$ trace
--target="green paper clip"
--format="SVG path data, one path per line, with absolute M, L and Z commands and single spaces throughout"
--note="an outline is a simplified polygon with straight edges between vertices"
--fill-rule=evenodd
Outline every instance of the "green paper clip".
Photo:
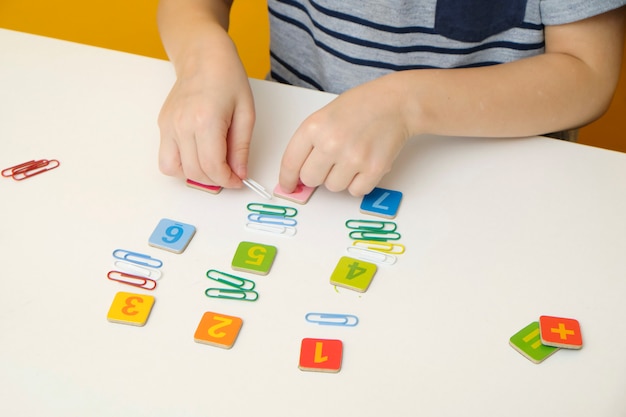
M 384 241 L 382 242 L 399 240 L 402 236 L 396 232 L 387 232 L 371 231 L 355 230 L 349 233 L 349 237 L 354 240 Z
M 247 209 L 250 211 L 256 212 L 263 215 L 269 215 L 289 217 L 295 217 L 298 212 L 296 208 L 286 206 L 274 205 L 259 203 L 251 203 L 247 205 Z
M 212 269 L 207 271 L 206 276 L 210 279 L 215 281 L 235 288 L 239 290 L 247 291 L 251 291 L 255 288 L 255 284 L 253 281 L 249 280 L 233 275 L 223 272 L 216 270 Z
M 397 224 L 393 222 L 386 221 L 372 220 L 358 220 L 352 219 L 346 221 L 345 225 L 348 229 L 366 231 L 394 232 L 397 228 Z
M 211 298 L 230 299 L 234 300 L 251 301 L 256 301 L 258 298 L 258 293 L 254 291 L 244 290 L 230 289 L 212 288 L 208 288 L 205 292 L 206 296 Z

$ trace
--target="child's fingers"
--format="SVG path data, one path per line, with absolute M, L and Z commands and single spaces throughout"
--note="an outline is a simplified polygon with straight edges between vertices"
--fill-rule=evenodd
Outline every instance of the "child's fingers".
M 287 193 L 293 192 L 300 180 L 300 171 L 306 160 L 313 149 L 312 143 L 303 140 L 299 140 L 294 136 L 287 146 L 282 158 L 279 176 L 279 183 L 281 188 Z M 307 185 L 312 186 L 312 185 L 304 183 Z
M 253 103 L 244 110 L 235 113 L 232 124 L 229 130 L 227 141 L 227 161 L 237 180 L 243 179 L 247 178 L 248 174 L 247 170 L 250 146 L 251 138 L 255 120 L 255 115 Z M 237 185 L 242 186 L 240 180 Z
M 166 175 L 173 176 L 182 176 L 183 174 L 182 166 L 177 143 L 170 134 L 161 134 L 159 153 L 159 170 Z

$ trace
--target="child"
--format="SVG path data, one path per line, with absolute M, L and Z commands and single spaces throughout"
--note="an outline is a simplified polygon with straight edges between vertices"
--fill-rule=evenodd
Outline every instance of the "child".
M 291 138 L 282 158 L 279 180 L 284 191 L 292 191 L 300 180 L 308 186 L 324 185 L 331 191 L 347 190 L 356 197 L 368 193 L 389 170 L 407 140 L 421 134 L 504 137 L 538 135 L 575 128 L 597 119 L 608 107 L 618 80 L 624 37 L 624 0 L 268 0 L 271 32 L 271 79 L 339 94 L 336 99 L 306 119 Z M 165 174 L 182 176 L 203 183 L 239 188 L 247 175 L 248 150 L 255 117 L 254 103 L 246 74 L 227 32 L 231 2 L 226 0 L 160 0 L 159 25 L 164 45 L 178 76 L 158 118 L 161 131 L 160 168 Z

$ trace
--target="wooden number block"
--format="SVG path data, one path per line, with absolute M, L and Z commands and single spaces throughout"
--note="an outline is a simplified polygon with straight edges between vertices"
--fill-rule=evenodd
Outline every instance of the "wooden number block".
M 219 194 L 222 189 L 222 187 L 221 186 L 204 184 L 188 179 L 186 181 L 187 186 L 213 194 Z
M 239 244 L 231 264 L 232 268 L 236 270 L 248 272 L 261 275 L 268 275 L 276 255 L 277 251 L 276 247 L 252 242 L 246 242 L 244 241 Z
M 274 196 L 299 204 L 303 205 L 307 203 L 312 195 L 316 189 L 315 187 L 309 187 L 301 183 L 299 183 L 296 188 L 292 193 L 288 193 L 284 192 L 278 183 L 275 188 L 273 192 Z
M 111 322 L 140 326 L 144 326 L 148 319 L 155 301 L 153 296 L 147 295 L 124 292 L 118 292 L 115 296 L 106 318 Z
M 342 363 L 343 349 L 342 341 L 333 339 L 320 339 L 306 338 L 302 340 L 301 345 L 299 365 L 299 369 L 306 371 L 329 372 L 336 373 L 340 371 Z
M 375 264 L 345 256 L 341 257 L 336 267 L 331 276 L 330 281 L 331 284 L 343 287 L 360 292 L 366 292 L 372 281 L 377 269 Z
M 185 250 L 195 233 L 196 229 L 194 226 L 168 219 L 161 219 L 149 239 L 149 245 L 155 247 L 177 253 L 181 253 Z
M 205 312 L 197 328 L 194 336 L 194 340 L 199 343 L 208 344 L 226 349 L 230 349 L 234 344 L 237 337 L 242 326 L 243 322 L 241 318 L 212 312 Z
M 362 213 L 389 218 L 395 218 L 397 214 L 402 197 L 402 192 L 380 188 L 374 188 L 371 192 L 363 197 L 360 209 Z

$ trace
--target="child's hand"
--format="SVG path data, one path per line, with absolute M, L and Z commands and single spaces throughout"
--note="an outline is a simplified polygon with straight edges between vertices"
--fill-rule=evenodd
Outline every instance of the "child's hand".
M 286 191 L 292 191 L 296 186 L 299 179 L 307 186 L 317 186 L 323 184 L 331 191 L 341 191 L 347 188 L 353 196 L 361 196 L 371 191 L 391 168 L 394 161 L 404 144 L 410 136 L 405 119 L 408 110 L 403 104 L 404 93 L 401 85 L 395 86 L 389 77 L 384 77 L 354 88 L 342 94 L 326 106 L 307 118 L 297 130 L 287 147 L 282 160 L 280 174 L 280 185 Z
M 247 178 L 247 164 L 250 139 L 255 119 L 254 103 L 248 79 L 230 39 L 223 39 L 230 44 L 222 48 L 215 48 L 212 55 L 202 56 L 203 52 L 196 54 L 193 62 L 185 66 L 185 70 L 179 71 L 177 80 L 163 106 L 159 116 L 161 139 L 159 155 L 159 166 L 162 172 L 168 175 L 184 177 L 205 184 L 219 185 L 225 187 L 240 187 L 242 178 Z

